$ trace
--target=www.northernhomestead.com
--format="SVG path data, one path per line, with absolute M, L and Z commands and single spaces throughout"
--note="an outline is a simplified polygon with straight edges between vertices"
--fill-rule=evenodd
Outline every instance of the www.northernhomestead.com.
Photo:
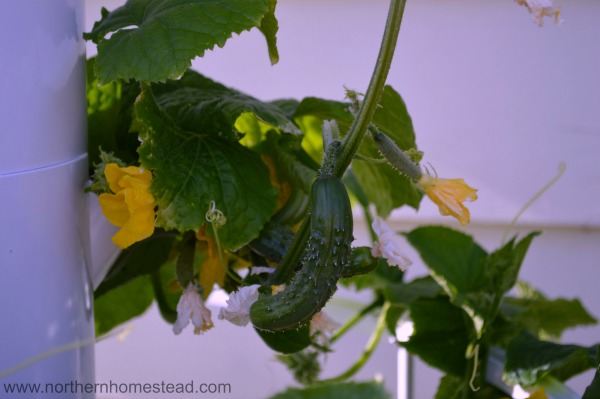
M 164 381 L 152 383 L 119 383 L 111 381 L 107 383 L 83 383 L 76 381 L 71 381 L 66 383 L 4 383 L 3 386 L 4 393 L 11 394 L 72 394 L 85 393 L 126 394 L 159 393 L 177 394 L 178 393 L 225 394 L 231 393 L 231 384 L 227 383 L 200 383 L 195 381 L 191 381 L 187 383 L 169 383 Z

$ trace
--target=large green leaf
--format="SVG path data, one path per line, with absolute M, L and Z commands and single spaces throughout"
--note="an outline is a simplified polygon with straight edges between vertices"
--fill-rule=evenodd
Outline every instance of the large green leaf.
M 449 374 L 457 376 L 464 376 L 467 365 L 465 354 L 474 332 L 469 327 L 468 317 L 463 310 L 452 305 L 447 298 L 442 296 L 434 298 L 420 298 L 411 302 L 410 309 L 410 317 L 414 324 L 414 333 L 408 342 L 401 344 L 411 353 L 418 356 L 427 363 Z
M 279 55 L 276 43 L 277 43 L 276 36 L 278 29 L 278 22 L 275 16 L 275 11 L 277 0 L 268 0 L 268 4 L 269 8 L 267 13 L 264 15 L 259 28 L 265 37 L 267 42 L 269 57 L 272 65 L 276 64 L 279 60 Z
M 586 389 L 582 398 L 583 399 L 593 399 L 600 398 L 600 345 L 597 346 L 596 361 L 597 359 L 596 371 L 592 382 Z
M 395 282 L 389 282 L 383 286 L 381 290 L 385 298 L 391 305 L 386 316 L 386 323 L 391 335 L 395 335 L 397 326 L 399 321 L 412 302 L 420 298 L 432 298 L 441 293 L 441 288 L 430 276 L 416 279 L 409 283 Z
M 261 122 L 271 128 L 293 134 L 301 134 L 301 132 L 278 106 L 268 103 L 262 102 L 252 97 L 214 81 L 189 69 L 179 80 L 153 86 L 153 91 L 158 103 L 181 129 L 196 132 L 211 132 L 238 141 L 238 133 L 247 133 L 246 131 L 240 132 L 236 127 L 236 122 L 240 116 L 247 114 L 257 123 Z
M 263 18 L 269 13 L 262 32 L 267 35 L 272 61 L 275 42 L 276 25 L 270 12 L 274 7 L 274 0 L 238 0 L 234 2 L 226 0 L 128 0 L 124 5 L 110 12 L 103 10 L 102 20 L 95 24 L 91 32 L 84 35 L 87 40 L 93 40 L 98 46 L 97 73 L 102 83 L 120 79 L 127 80 L 131 78 L 143 81 L 162 81 L 179 77 L 191 64 L 191 60 L 216 46 L 223 47 L 233 33 L 239 33 L 263 25 Z M 112 32 L 110 38 L 105 37 Z
M 125 322 L 134 317 L 140 315 L 149 308 L 152 302 L 154 297 L 148 276 L 140 276 L 108 292 L 104 295 L 94 301 L 94 311 L 96 335 L 99 336 L 109 331 L 120 324 Z
M 473 292 L 481 291 L 486 289 L 485 262 L 487 254 L 470 236 L 455 230 L 439 226 L 428 226 L 415 229 L 407 234 L 407 239 L 417 250 L 427 266 L 440 285 L 447 290 L 448 294 L 452 297 Z
M 409 306 L 413 301 L 421 297 L 430 298 L 434 297 L 441 293 L 441 288 L 431 277 L 427 276 L 428 277 L 419 278 L 414 280 L 409 283 L 388 283 L 383 289 L 384 296 L 389 302 L 395 305 Z
M 134 127 L 138 130 L 142 143 L 139 148 L 141 166 L 152 170 L 154 177 L 151 189 L 158 206 L 157 225 L 168 230 L 175 229 L 180 231 L 199 230 L 206 222 L 205 216 L 212 202 L 227 217 L 227 222 L 219 231 L 219 238 L 226 249 L 235 250 L 258 236 L 260 231 L 272 214 L 276 206 L 277 194 L 270 183 L 268 171 L 257 154 L 235 142 L 201 132 L 193 133 L 176 127 L 169 116 L 158 107 L 150 87 L 146 86 L 136 102 L 135 109 Z
M 271 397 L 270 399 L 362 399 L 390 399 L 391 397 L 385 390 L 382 384 L 377 382 L 346 382 L 344 383 L 338 383 L 320 384 L 302 389 L 294 388 L 290 388 L 283 392 Z
M 382 164 L 367 162 L 356 158 L 352 163 L 352 168 L 364 190 L 375 205 L 379 215 L 386 218 L 393 209 L 406 205 L 418 210 L 422 195 L 413 183 L 405 176 L 400 174 L 386 162 Z M 379 103 L 380 107 L 376 110 L 373 120 L 374 125 L 383 132 L 403 150 L 416 149 L 415 132 L 406 106 L 400 95 L 390 86 L 385 86 Z M 377 146 L 371 136 L 367 134 L 359 150 L 359 155 L 369 158 L 380 158 L 381 156 Z
M 567 345 L 539 340 L 531 335 L 524 332 L 513 340 L 508 347 L 505 368 L 507 383 L 511 385 L 520 384 L 524 386 L 530 386 L 536 384 L 540 379 L 549 374 L 563 381 L 596 366 L 596 346 L 588 348 L 575 345 Z
M 501 248 L 491 254 L 487 262 L 486 270 L 489 275 L 497 295 L 501 295 L 508 291 L 516 284 L 521 265 L 533 238 L 540 234 L 539 232 L 533 232 L 515 244 L 516 239 L 514 238 Z
M 440 381 L 440 384 L 436 393 L 435 399 L 507 399 L 507 394 L 495 387 L 489 384 L 485 384 L 474 391 L 468 386 L 469 382 L 465 379 L 449 375 L 445 375 Z
M 146 274 L 150 274 L 156 271 L 167 261 L 176 237 L 172 235 L 166 234 L 164 231 L 158 230 L 150 237 L 142 241 L 135 243 L 121 252 L 113 264 L 109 272 L 102 283 L 98 287 L 94 293 L 96 299 L 97 299 L 111 290 L 120 286 L 139 276 Z
M 485 266 L 488 254 L 468 235 L 445 227 L 437 226 L 430 226 L 416 229 L 407 234 L 407 239 L 418 251 L 434 278 L 450 297 L 452 303 L 463 308 L 469 314 L 480 338 L 486 325 L 495 315 L 494 295 L 488 292 L 491 288 Z
M 550 339 L 555 339 L 559 338 L 565 330 L 573 327 L 596 324 L 597 320 L 589 314 L 578 299 L 569 300 L 562 298 L 551 300 L 543 298 L 538 299 L 518 298 L 505 298 L 501 306 L 502 311 L 506 316 L 522 325 L 531 333 L 541 338 Z
M 463 379 L 455 376 L 449 375 L 445 375 L 440 379 L 440 383 L 438 389 L 436 393 L 435 399 L 461 399 L 466 383 Z

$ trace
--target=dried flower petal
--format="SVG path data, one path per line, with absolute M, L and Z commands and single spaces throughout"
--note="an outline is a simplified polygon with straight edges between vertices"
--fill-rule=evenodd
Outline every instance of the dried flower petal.
M 560 7 L 554 4 L 553 0 L 514 0 L 518 4 L 524 6 L 528 9 L 538 26 L 543 26 L 545 16 L 553 17 L 555 24 L 559 25 L 563 22 L 560 16 L 561 11 Z
M 251 305 L 258 300 L 259 296 L 258 289 L 261 286 L 257 284 L 239 288 L 239 290 L 231 293 L 227 302 L 227 308 L 221 308 L 218 317 L 221 320 L 225 319 L 238 326 L 245 326 L 250 322 L 250 318 L 249 314 Z
M 198 290 L 194 285 L 190 283 L 181 296 L 177 306 L 177 319 L 173 326 L 173 332 L 177 335 L 179 335 L 191 320 L 194 327 L 194 334 L 200 334 L 208 330 L 214 326 L 211 319 L 211 312 L 204 304 Z
M 318 333 L 320 335 L 324 338 L 325 342 L 328 342 L 334 332 L 340 327 L 340 323 L 332 319 L 328 314 L 323 311 L 320 311 L 313 316 L 310 322 L 310 334 L 313 335 Z
M 391 266 L 398 266 L 402 271 L 412 264 L 411 260 L 400 250 L 402 243 L 399 236 L 384 222 L 382 218 L 375 216 L 372 226 L 373 230 L 377 234 L 378 240 L 374 244 L 371 250 L 371 255 L 378 257 L 382 257 L 387 260 L 388 264 Z

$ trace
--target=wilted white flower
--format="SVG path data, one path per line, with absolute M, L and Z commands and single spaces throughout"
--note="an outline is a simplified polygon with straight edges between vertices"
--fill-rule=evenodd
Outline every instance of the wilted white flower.
M 173 332 L 177 335 L 181 333 L 191 320 L 194 327 L 194 334 L 200 334 L 208 330 L 214 326 L 211 319 L 211 312 L 205 305 L 195 285 L 190 283 L 181 296 L 177 306 L 177 318 L 175 323 L 173 326 Z
M 256 275 L 264 273 L 272 273 L 277 269 L 273 267 L 261 266 L 254 266 L 250 268 L 250 275 Z
M 317 333 L 324 339 L 325 343 L 327 343 L 331 337 L 334 331 L 340 327 L 340 324 L 327 315 L 324 311 L 320 311 L 313 316 L 310 322 L 310 334 L 313 335 Z
M 524 6 L 528 9 L 535 21 L 539 26 L 543 26 L 543 18 L 546 16 L 553 17 L 556 24 L 559 25 L 563 22 L 559 15 L 561 11 L 560 6 L 555 5 L 553 0 L 514 0 L 518 4 Z
M 226 308 L 221 308 L 218 317 L 221 320 L 225 319 L 238 326 L 246 326 L 250 321 L 249 313 L 251 305 L 258 300 L 259 296 L 258 289 L 260 285 L 256 284 L 250 286 L 242 287 L 237 291 L 230 294 Z
M 388 264 L 397 266 L 402 270 L 404 270 L 413 263 L 400 251 L 401 243 L 400 238 L 380 217 L 375 216 L 372 226 L 373 230 L 377 234 L 378 240 L 374 244 L 371 250 L 371 255 L 378 257 L 382 257 L 387 260 Z

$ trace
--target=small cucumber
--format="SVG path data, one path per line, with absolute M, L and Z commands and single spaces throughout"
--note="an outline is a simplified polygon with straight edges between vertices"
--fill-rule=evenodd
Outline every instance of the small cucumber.
M 252 305 L 250 312 L 251 321 L 258 330 L 281 331 L 296 328 L 308 322 L 326 303 L 336 290 L 338 280 L 349 263 L 350 245 L 353 239 L 352 231 L 353 224 L 350 201 L 344 184 L 336 176 L 326 175 L 317 178 L 312 186 L 310 200 L 310 236 L 304 252 L 303 265 L 282 293 L 272 296 L 264 296 Z
M 350 258 L 350 260 L 342 272 L 341 278 L 347 278 L 368 273 L 372 271 L 378 266 L 379 258 L 372 256 L 370 247 L 359 247 L 353 249 Z

